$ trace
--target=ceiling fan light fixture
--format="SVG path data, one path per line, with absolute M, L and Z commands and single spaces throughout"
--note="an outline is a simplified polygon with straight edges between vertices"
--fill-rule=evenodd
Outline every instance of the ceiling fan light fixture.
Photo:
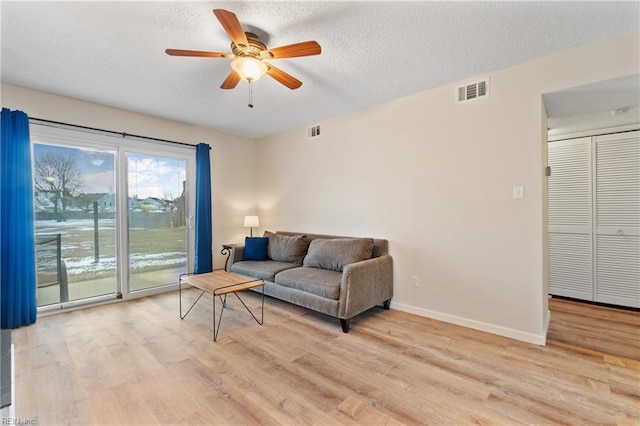
M 260 60 L 251 56 L 237 56 L 232 60 L 231 65 L 232 69 L 237 72 L 240 77 L 246 81 L 251 83 L 256 81 L 265 74 L 268 70 L 267 64 Z
M 232 69 L 220 86 L 221 89 L 234 89 L 242 79 L 250 83 L 254 82 L 266 74 L 279 83 L 292 90 L 302 87 L 302 82 L 284 71 L 277 68 L 269 63 L 273 59 L 280 59 L 319 55 L 322 49 L 316 41 L 312 40 L 300 42 L 268 49 L 255 33 L 245 31 L 234 13 L 223 9 L 214 9 L 213 12 L 220 24 L 231 40 L 230 46 L 232 53 L 228 53 L 175 49 L 166 49 L 165 54 L 172 56 L 199 57 L 232 59 L 231 63 Z

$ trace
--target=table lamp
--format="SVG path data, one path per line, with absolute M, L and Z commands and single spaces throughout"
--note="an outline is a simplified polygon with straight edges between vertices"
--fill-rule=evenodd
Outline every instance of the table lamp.
M 252 233 L 253 227 L 258 227 L 259 225 L 259 220 L 258 216 L 245 216 L 244 219 L 244 227 L 249 227 L 251 228 L 250 235 L 252 238 Z

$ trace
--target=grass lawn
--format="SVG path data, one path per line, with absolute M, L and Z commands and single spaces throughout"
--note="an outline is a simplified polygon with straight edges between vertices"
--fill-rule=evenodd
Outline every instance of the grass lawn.
M 93 220 L 86 220 L 71 220 L 66 222 L 44 221 L 36 221 L 36 234 L 61 234 L 61 257 L 66 262 L 68 283 L 80 282 L 112 277 L 116 276 L 116 252 L 117 248 L 115 219 L 100 219 L 98 234 L 99 238 L 99 250 L 98 263 L 95 259 Z M 136 274 L 167 269 L 175 269 L 186 265 L 187 230 L 185 226 L 179 227 L 153 228 L 148 229 L 136 228 L 129 231 L 131 275 Z M 56 243 L 39 244 L 36 248 L 36 256 L 38 271 L 38 286 L 47 285 L 56 280 Z

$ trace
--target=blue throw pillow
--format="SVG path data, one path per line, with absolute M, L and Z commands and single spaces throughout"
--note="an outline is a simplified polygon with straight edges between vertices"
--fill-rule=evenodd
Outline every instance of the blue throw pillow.
M 267 237 L 245 237 L 245 246 L 243 252 L 242 261 L 252 260 L 259 261 L 263 261 L 267 259 L 267 249 L 269 238 Z

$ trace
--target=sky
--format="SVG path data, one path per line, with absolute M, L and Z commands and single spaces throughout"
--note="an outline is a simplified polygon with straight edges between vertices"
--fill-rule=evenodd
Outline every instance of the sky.
M 163 157 L 155 157 L 143 154 L 127 154 L 129 196 L 132 197 L 136 195 L 141 199 L 148 197 L 154 197 L 164 199 L 174 199 L 178 197 L 182 194 L 183 186 L 183 182 L 186 178 L 186 162 L 183 160 L 179 160 Z
M 182 194 L 183 182 L 186 178 L 186 164 L 185 160 L 180 160 L 143 154 L 127 153 L 128 185 L 129 197 L 136 196 L 140 199 L 151 197 L 166 199 L 175 199 Z M 114 193 L 115 183 L 115 175 L 116 151 L 87 150 L 70 147 L 64 147 L 34 143 L 34 163 L 46 153 L 54 153 L 74 157 L 77 170 L 83 176 L 83 186 L 76 192 L 93 193 Z

